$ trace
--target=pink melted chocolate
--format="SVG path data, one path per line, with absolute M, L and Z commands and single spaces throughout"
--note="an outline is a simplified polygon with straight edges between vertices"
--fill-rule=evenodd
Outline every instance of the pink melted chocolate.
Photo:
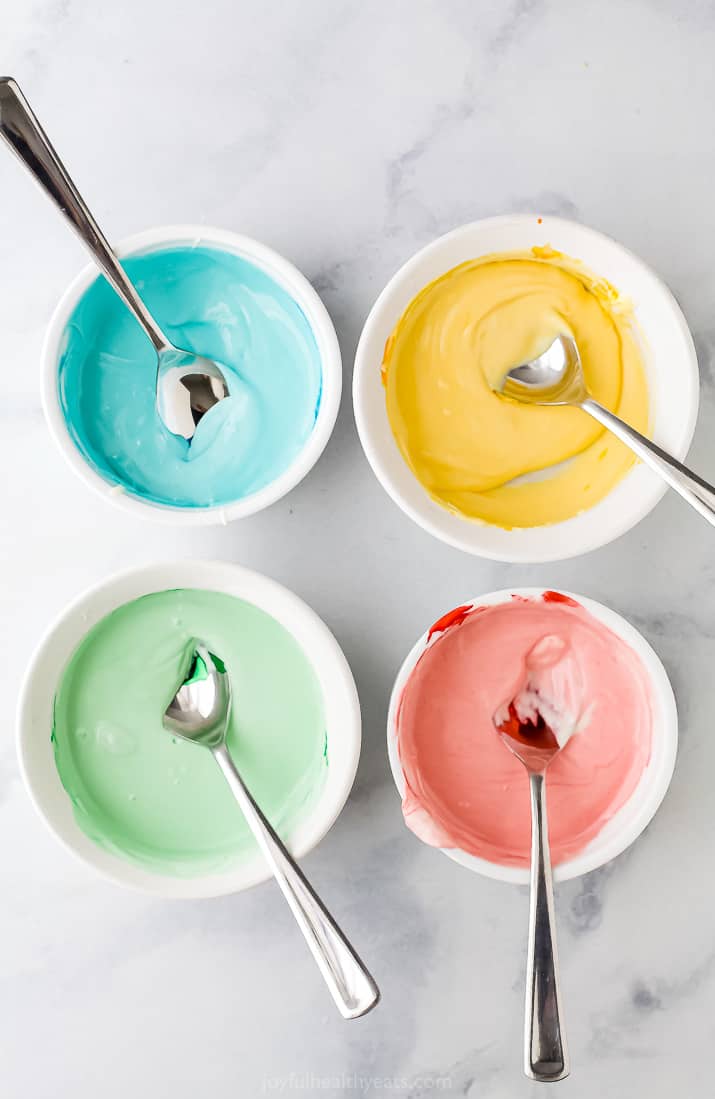
M 441 619 L 430 632 L 430 643 L 411 672 L 400 701 L 397 720 L 398 749 L 406 784 L 403 811 L 407 825 L 424 841 L 438 847 L 457 848 L 501 865 L 528 866 L 530 859 L 530 809 L 527 772 L 502 741 L 493 718 L 518 700 L 525 706 L 535 692 L 554 729 L 563 724 L 568 734 L 556 737 L 563 748 L 548 767 L 547 797 L 552 858 L 556 864 L 580 853 L 631 796 L 650 758 L 652 717 L 650 680 L 638 655 L 619 637 L 571 598 L 547 591 L 540 599 L 515 598 L 512 602 L 473 608 L 462 607 Z

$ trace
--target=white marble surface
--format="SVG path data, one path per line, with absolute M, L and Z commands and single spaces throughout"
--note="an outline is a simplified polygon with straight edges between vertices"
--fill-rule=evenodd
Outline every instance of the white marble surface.
M 386 498 L 361 455 L 347 396 L 332 443 L 307 481 L 269 512 L 222 530 L 178 533 L 128 518 L 89 493 L 60 461 L 45 430 L 38 397 L 38 350 L 52 306 L 85 255 L 16 163 L 0 157 L 0 325 L 2 478 L 0 687 L 7 702 L 0 756 L 0 1078 L 3 1095 L 119 1099 L 132 1095 L 245 1099 L 265 1093 L 442 1095 L 503 1099 L 542 1092 L 519 1074 L 527 893 L 469 875 L 405 831 L 385 758 L 384 727 L 390 681 L 413 639 L 442 611 L 481 591 L 518 582 L 567 586 L 611 604 L 643 629 L 671 671 L 681 710 L 681 751 L 671 792 L 645 837 L 608 868 L 559 889 L 557 902 L 573 1073 L 558 1094 L 585 1099 L 706 1093 L 715 1025 L 715 817 L 712 792 L 715 617 L 713 533 L 672 496 L 618 543 L 582 559 L 549 567 L 517 568 L 473 560 L 423 535 Z M 257 236 L 298 263 L 321 291 L 339 329 L 347 383 L 361 323 L 383 283 L 416 248 L 466 219 L 527 209 L 572 216 L 614 235 L 652 264 L 678 295 L 698 341 L 704 398 L 692 461 L 705 473 L 715 474 L 715 237 L 713 105 L 715 98 L 715 12 L 705 0 L 581 3 L 570 0 L 206 1 L 191 7 L 166 0 L 6 0 L 2 17 L 1 65 L 19 79 L 112 238 L 158 223 L 202 220 Z M 26 657 L 51 618 L 85 586 L 122 567 L 177 555 L 219 557 L 255 566 L 297 590 L 332 626 L 353 665 L 364 709 L 364 754 L 349 806 L 306 866 L 372 965 L 385 994 L 378 1012 L 348 1025 L 338 1019 L 274 887 L 215 902 L 162 903 L 104 884 L 62 850 L 34 816 L 15 766 L 12 709 Z

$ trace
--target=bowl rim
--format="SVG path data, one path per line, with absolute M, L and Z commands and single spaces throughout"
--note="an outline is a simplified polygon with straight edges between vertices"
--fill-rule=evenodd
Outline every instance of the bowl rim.
M 617 254 L 640 274 L 662 298 L 682 342 L 684 373 L 682 381 L 687 410 L 671 452 L 681 461 L 686 458 L 695 430 L 699 406 L 700 384 L 696 349 L 688 323 L 673 293 L 657 273 L 635 253 L 610 236 L 574 220 L 539 213 L 521 213 L 492 216 L 465 223 L 436 238 L 411 255 L 388 280 L 375 301 L 365 321 L 355 353 L 352 392 L 354 417 L 361 445 L 372 470 L 385 491 L 409 518 L 439 540 L 472 555 L 510 563 L 534 564 L 563 560 L 593 551 L 624 535 L 651 512 L 667 491 L 667 483 L 638 461 L 602 501 L 566 521 L 533 528 L 518 528 L 502 532 L 509 537 L 499 550 L 484 545 L 475 535 L 480 529 L 492 531 L 494 526 L 451 513 L 432 499 L 424 488 L 415 500 L 408 499 L 381 456 L 376 427 L 367 396 L 371 375 L 380 367 L 371 350 L 388 314 L 392 316 L 391 331 L 407 304 L 397 309 L 395 303 L 418 269 L 438 257 L 448 246 L 477 233 L 522 228 L 545 238 L 532 243 L 545 243 L 548 233 L 578 234 L 582 240 Z M 594 521 L 588 536 L 581 529 L 577 546 L 558 545 L 538 550 L 529 545 L 533 531 L 567 532 L 572 525 L 595 512 L 625 486 L 637 483 L 638 487 L 618 520 L 610 515 L 607 532 L 600 521 Z M 464 261 L 436 263 L 432 274 L 421 279 L 422 286 Z
M 652 686 L 654 705 L 653 740 L 650 759 L 630 797 L 598 834 L 582 851 L 554 867 L 554 880 L 566 881 L 596 870 L 625 851 L 641 834 L 655 815 L 670 785 L 676 761 L 678 742 L 678 715 L 673 689 L 662 661 L 645 637 L 626 618 L 602 603 L 566 589 L 543 587 L 514 587 L 493 591 L 464 601 L 460 606 L 480 606 L 510 603 L 513 597 L 540 598 L 548 591 L 556 592 L 574 600 L 622 639 L 640 658 Z M 417 640 L 401 665 L 392 687 L 387 720 L 387 752 L 392 776 L 400 798 L 404 795 L 405 784 L 397 744 L 397 713 L 403 690 L 413 669 L 430 642 L 429 628 Z M 460 849 L 438 848 L 449 858 L 471 870 L 493 879 L 514 884 L 528 884 L 531 875 L 528 868 L 508 866 L 472 855 Z M 635 803 L 636 809 L 629 823 L 625 819 Z
M 222 592 L 250 602 L 272 616 L 292 634 L 312 665 L 323 691 L 330 762 L 321 792 L 306 816 L 297 822 L 287 840 L 292 853 L 298 858 L 308 853 L 323 840 L 341 812 L 353 786 L 361 751 L 361 718 L 359 698 L 352 672 L 340 645 L 323 620 L 297 594 L 262 573 L 225 561 L 187 559 L 156 562 L 119 571 L 81 592 L 55 616 L 36 645 L 24 675 L 16 711 L 16 749 L 22 782 L 35 809 L 55 838 L 79 860 L 109 881 L 164 898 L 202 898 L 234 894 L 271 878 L 271 871 L 259 852 L 226 873 L 206 873 L 190 877 L 166 875 L 138 865 L 95 844 L 78 826 L 56 768 L 50 738 L 52 705 L 58 682 L 70 657 L 89 630 L 112 610 L 145 594 L 184 587 Z M 52 654 L 53 645 L 61 649 L 61 655 Z M 75 638 L 70 642 L 62 635 L 66 632 Z
M 120 258 L 160 250 L 173 244 L 189 243 L 217 248 L 237 254 L 254 263 L 279 283 L 293 298 L 303 311 L 316 339 L 321 360 L 322 386 L 318 415 L 309 437 L 290 465 L 275 479 L 261 489 L 229 504 L 190 508 L 162 504 L 140 498 L 106 479 L 92 467 L 72 439 L 60 403 L 58 385 L 58 368 L 61 344 L 68 320 L 82 295 L 101 274 L 93 261 L 83 267 L 68 285 L 55 306 L 45 333 L 41 351 L 41 401 L 48 429 L 63 458 L 86 485 L 124 511 L 166 524 L 189 527 L 219 525 L 257 513 L 286 495 L 308 474 L 320 457 L 332 435 L 340 405 L 342 386 L 342 359 L 336 331 L 325 304 L 305 275 L 291 262 L 265 244 L 231 230 L 196 224 L 173 224 L 146 229 L 123 238 L 114 249 Z

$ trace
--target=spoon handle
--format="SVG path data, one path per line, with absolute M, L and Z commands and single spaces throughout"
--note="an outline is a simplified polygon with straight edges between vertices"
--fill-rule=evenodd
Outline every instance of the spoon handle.
M 715 525 L 715 488 L 690 470 L 656 444 L 627 424 L 614 414 L 591 398 L 587 398 L 579 406 L 615 435 L 646 464 L 654 470 L 697 511 L 713 525 Z
M 222 745 L 214 750 L 214 755 L 288 903 L 339 1010 L 345 1019 L 358 1018 L 378 1003 L 380 995 L 376 983 L 319 898 L 256 803 L 243 781 L 226 747 Z
M 553 885 L 546 811 L 544 774 L 530 772 L 530 783 L 532 824 L 531 883 L 525 1016 L 525 1050 L 524 1071 L 529 1078 L 539 1081 L 557 1081 L 569 1075 L 569 1065 L 565 1037 L 561 1032 L 559 970 L 554 925 Z
M 158 352 L 171 345 L 140 298 L 74 184 L 17 84 L 12 78 L 4 77 L 0 79 L 0 135 L 71 224 L 114 289 L 144 329 Z

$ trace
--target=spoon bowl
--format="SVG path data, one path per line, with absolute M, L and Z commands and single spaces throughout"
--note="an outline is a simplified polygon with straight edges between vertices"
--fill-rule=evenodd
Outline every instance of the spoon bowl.
M 162 421 L 169 431 L 190 441 L 201 419 L 216 404 L 230 395 L 225 375 L 215 361 L 170 346 L 158 351 L 157 388 L 157 411 Z
M 579 404 L 588 397 L 579 351 L 574 339 L 567 335 L 560 335 L 536 358 L 510 369 L 503 379 L 499 391 L 505 396 L 523 403 L 543 405 L 558 405 Z
M 512 701 L 507 710 L 506 714 L 502 713 L 495 715 L 494 722 L 503 742 L 512 753 L 530 772 L 543 773 L 561 749 L 552 730 L 539 712 L 535 718 L 525 721 L 517 715 L 515 705 Z
M 187 650 L 182 683 L 166 709 L 163 720 L 164 727 L 174 735 L 213 750 L 225 742 L 232 702 L 231 683 L 223 662 L 198 640 L 193 640 Z

